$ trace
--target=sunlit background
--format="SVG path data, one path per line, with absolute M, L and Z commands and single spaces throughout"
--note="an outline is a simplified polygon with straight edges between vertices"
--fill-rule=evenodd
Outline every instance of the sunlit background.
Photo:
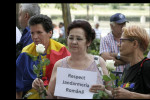
M 97 22 L 99 22 L 101 31 L 102 33 L 102 37 L 106 36 L 109 31 L 110 33 L 110 26 L 109 22 L 110 16 L 116 13 L 120 13 L 124 14 L 129 21 L 129 23 L 127 23 L 127 26 L 132 25 L 140 25 L 144 27 L 150 35 L 150 4 L 148 3 L 69 3 L 70 9 L 71 18 L 72 22 L 74 19 L 84 19 L 89 21 L 93 28 L 94 28 L 94 24 Z M 39 5 L 41 8 L 41 14 L 45 14 L 49 16 L 52 20 L 54 24 L 58 25 L 60 23 L 58 22 L 63 22 L 62 10 L 61 3 L 39 3 Z M 17 26 L 19 27 L 17 20 L 16 22 Z
M 150 35 L 150 8 L 148 3 L 139 4 L 137 3 L 120 3 L 116 4 L 110 3 L 93 3 L 89 4 L 83 3 L 85 4 L 79 3 L 70 3 L 70 8 L 71 18 L 72 20 L 77 19 L 85 19 L 89 21 L 92 26 L 94 27 L 94 24 L 97 22 L 99 22 L 100 26 L 99 28 L 101 29 L 102 33 L 102 37 L 106 35 L 110 31 L 110 27 L 109 20 L 110 16 L 116 13 L 123 13 L 129 21 L 129 23 L 127 23 L 127 26 L 137 24 L 135 25 L 140 25 L 144 27 Z M 50 4 L 48 3 L 44 4 L 40 4 L 39 2 L 39 4 L 41 8 L 41 13 L 44 14 L 45 14 L 51 17 L 54 24 L 55 23 L 57 25 L 60 23 L 58 22 L 63 22 L 62 13 L 61 4 Z M 87 15 L 88 16 L 88 20 L 87 17 Z M 88 15 L 87 14 L 88 12 Z

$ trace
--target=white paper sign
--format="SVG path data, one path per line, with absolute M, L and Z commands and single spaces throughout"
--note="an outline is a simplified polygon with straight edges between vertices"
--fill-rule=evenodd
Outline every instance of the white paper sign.
M 57 74 L 55 90 L 54 95 L 57 96 L 70 98 L 83 99 L 92 99 L 94 93 L 90 92 L 89 90 L 91 86 L 92 85 L 96 84 L 97 76 L 97 72 L 87 71 L 72 69 L 68 68 L 64 68 L 58 67 L 57 70 Z

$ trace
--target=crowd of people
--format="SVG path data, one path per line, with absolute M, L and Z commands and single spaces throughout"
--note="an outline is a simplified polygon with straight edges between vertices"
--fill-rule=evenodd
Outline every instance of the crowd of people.
M 130 22 L 126 18 L 124 14 L 120 13 L 116 13 L 110 16 L 110 24 L 111 32 L 107 34 L 107 36 L 101 38 L 101 32 L 99 29 L 99 23 L 95 23 L 95 28 L 93 28 L 89 22 L 85 20 L 75 20 L 71 22 L 66 31 L 64 27 L 64 23 L 60 22 L 58 26 L 54 24 L 50 17 L 46 15 L 40 14 L 40 8 L 37 3 L 31 4 L 20 4 L 19 11 L 19 22 L 23 32 L 21 33 L 16 26 L 16 98 L 18 99 L 23 97 L 30 91 L 38 91 L 39 89 L 46 89 L 47 99 L 65 99 L 68 97 L 55 96 L 54 93 L 56 87 L 57 73 L 57 68 L 59 67 L 71 69 L 75 69 L 85 71 L 91 71 L 97 73 L 97 78 L 96 83 L 91 86 L 89 90 L 90 92 L 95 93 L 99 90 L 105 91 L 109 96 L 109 98 L 120 99 L 150 99 L 150 50 L 146 57 L 144 53 L 148 48 L 150 42 L 150 38 L 148 34 L 144 28 L 140 26 L 134 25 L 126 27 L 127 22 Z M 102 75 L 108 75 L 108 71 L 106 67 L 106 60 L 114 60 L 115 62 L 116 72 L 123 72 L 123 75 L 119 76 L 123 78 L 123 84 L 134 84 L 134 87 L 122 87 L 120 86 L 114 89 L 111 86 L 105 87 L 105 85 L 109 85 L 109 82 L 105 82 L 102 78 Z M 35 46 L 39 44 L 44 44 L 45 48 L 44 54 L 42 54 L 43 58 L 46 58 L 50 60 L 50 64 L 46 66 L 43 66 L 41 79 L 37 78 L 36 74 L 34 74 L 33 67 L 34 63 L 36 65 L 38 64 L 38 60 L 34 61 L 26 54 L 31 54 L 38 57 Z M 100 39 L 100 50 L 98 56 L 92 55 L 87 53 L 87 49 L 95 38 Z M 64 38 L 67 37 L 67 43 L 68 49 L 62 44 L 52 39 L 55 38 Z M 95 59 L 99 59 L 98 60 L 101 70 L 98 69 L 98 65 L 96 64 Z M 46 82 L 49 84 L 45 87 L 44 82 Z M 40 98 L 39 97 L 31 97 L 31 99 Z

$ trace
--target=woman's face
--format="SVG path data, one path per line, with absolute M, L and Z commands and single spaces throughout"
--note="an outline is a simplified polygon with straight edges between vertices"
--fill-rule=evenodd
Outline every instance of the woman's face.
M 70 53 L 77 53 L 86 52 L 87 48 L 88 45 L 89 47 L 89 42 L 87 45 L 87 41 L 85 35 L 85 31 L 81 28 L 74 28 L 70 30 L 69 35 L 67 39 L 67 41 Z
M 133 42 L 129 40 L 129 38 L 122 36 L 120 39 L 120 44 L 118 44 L 118 45 L 120 49 L 120 55 L 125 56 L 132 55 L 134 51 L 133 44 Z
M 35 44 L 35 45 L 40 44 L 46 45 L 45 46 L 49 44 L 49 40 L 52 34 L 52 32 L 51 31 L 47 33 L 44 29 L 42 25 L 41 24 L 37 24 L 37 25 L 30 26 L 31 35 L 32 39 Z

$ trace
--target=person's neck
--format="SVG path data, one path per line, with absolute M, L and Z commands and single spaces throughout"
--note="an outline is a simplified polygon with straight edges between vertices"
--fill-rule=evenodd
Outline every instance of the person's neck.
M 121 35 L 117 35 L 117 36 L 113 34 L 113 31 L 112 33 L 115 41 L 116 40 L 118 42 L 120 42 Z
M 134 54 L 130 56 L 128 60 L 130 61 L 130 66 L 132 66 L 143 60 L 144 58 L 143 52 L 135 52 Z
M 114 37 L 114 41 L 115 40 L 118 42 L 120 42 L 120 37 Z
M 49 41 L 44 45 L 45 47 L 45 52 L 43 53 L 47 53 L 47 50 L 49 46 Z
M 72 61 L 81 61 L 88 58 L 88 54 L 87 53 L 84 53 L 80 54 L 71 54 L 70 59 Z

